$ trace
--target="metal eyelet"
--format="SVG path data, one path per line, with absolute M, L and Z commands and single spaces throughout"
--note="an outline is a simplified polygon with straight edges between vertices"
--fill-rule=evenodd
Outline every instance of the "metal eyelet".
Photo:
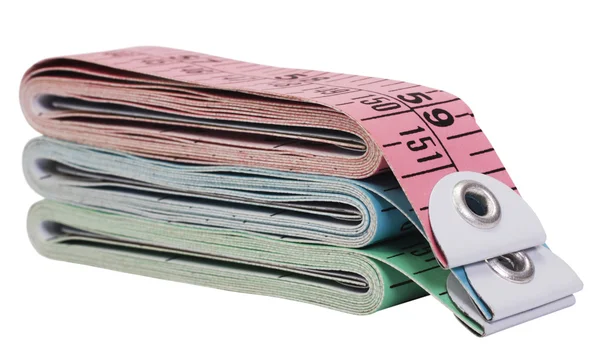
M 524 252 L 520 251 L 485 260 L 489 267 L 498 275 L 506 280 L 516 283 L 528 283 L 533 279 L 535 272 L 535 268 L 529 256 Z
M 493 228 L 499 223 L 501 215 L 501 209 L 498 201 L 493 194 L 487 187 L 480 183 L 472 180 L 464 180 L 459 182 L 454 186 L 453 193 L 453 202 L 457 211 L 462 218 L 474 227 L 485 229 Z

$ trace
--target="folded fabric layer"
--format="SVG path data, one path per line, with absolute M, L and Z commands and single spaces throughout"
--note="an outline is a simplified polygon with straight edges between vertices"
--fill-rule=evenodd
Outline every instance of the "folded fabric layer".
M 217 90 L 73 60 L 64 59 L 45 62 L 32 68 L 24 78 L 21 90 L 21 104 L 26 117 L 39 132 L 51 137 L 130 152 L 155 158 L 205 164 L 242 165 L 360 178 L 371 176 L 384 164 L 381 152 L 362 127 L 342 112 L 318 104 L 230 91 Z
M 377 244 L 361 249 L 355 249 L 290 242 L 264 235 L 235 230 L 166 222 L 129 215 L 113 213 L 43 200 L 32 207 L 28 219 L 28 231 L 34 247 L 43 255 L 52 258 L 149 276 L 236 291 L 274 296 L 306 302 L 356 314 L 366 314 L 423 296 L 428 292 L 442 302 L 474 330 L 481 332 L 480 328 L 454 306 L 447 294 L 446 283 L 449 271 L 443 270 L 432 256 L 430 248 L 420 234 L 411 234 L 400 239 Z
M 172 222 L 228 228 L 266 234 L 286 240 L 353 247 L 361 247 L 375 242 L 397 237 L 420 226 L 413 209 L 391 174 L 383 174 L 361 181 L 331 177 L 237 167 L 188 165 L 148 159 L 114 151 L 106 150 L 45 138 L 36 138 L 26 146 L 23 159 L 25 176 L 32 188 L 47 198 Z

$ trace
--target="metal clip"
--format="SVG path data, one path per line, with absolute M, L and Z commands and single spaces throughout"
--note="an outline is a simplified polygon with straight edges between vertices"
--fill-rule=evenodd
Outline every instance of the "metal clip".
M 535 272 L 535 267 L 531 260 L 525 252 L 520 251 L 485 260 L 488 265 L 493 271 L 506 280 L 517 283 L 528 283 L 533 279 Z
M 574 304 L 572 294 L 582 289 L 583 284 L 574 271 L 545 245 L 546 235 L 536 215 L 523 199 L 500 181 L 486 175 L 472 172 L 458 172 L 446 176 L 437 183 L 432 192 L 429 205 L 431 227 L 438 244 L 445 255 L 452 272 L 447 283 L 449 296 L 458 308 L 481 325 L 486 335 Z

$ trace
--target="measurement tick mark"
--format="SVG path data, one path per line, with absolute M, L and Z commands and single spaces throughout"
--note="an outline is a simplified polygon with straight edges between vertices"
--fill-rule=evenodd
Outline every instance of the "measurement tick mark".
M 471 131 L 460 134 L 449 136 L 448 135 L 447 140 L 450 140 L 460 138 L 471 135 L 479 133 L 480 133 L 483 131 L 480 129 L 472 131 Z
M 396 142 L 385 144 L 383 146 L 384 148 L 398 145 L 402 144 L 403 143 L 399 141 L 397 142 Z
M 365 98 L 373 96 L 372 94 L 368 94 L 370 95 L 363 96 L 352 98 L 352 100 L 356 100 Z
M 488 148 L 490 149 L 481 150 L 476 152 L 470 153 L 470 156 L 474 156 L 483 154 L 494 151 L 494 148 Z
M 354 83 L 359 81 L 368 80 L 366 79 L 370 79 L 373 77 L 364 77 L 364 78 L 351 81 L 350 82 L 350 83 Z
M 448 168 L 455 167 L 455 165 L 453 164 L 450 164 L 446 165 L 430 169 L 415 173 L 409 174 L 404 175 L 400 178 L 405 179 L 421 175 L 426 174 L 437 171 L 442 170 Z
M 432 267 L 419 271 L 418 271 L 412 274 L 415 275 L 420 274 L 425 272 L 439 268 L 441 267 L 438 265 Z
M 399 84 L 402 84 L 406 82 L 401 81 L 400 82 L 390 83 L 392 84 L 382 85 L 380 86 L 381 88 L 388 87 Z
M 500 168 L 484 172 L 483 174 L 487 175 L 503 171 L 507 170 L 503 167 L 501 168 Z
M 371 82 L 360 84 L 356 86 L 362 86 L 378 83 L 386 81 L 385 79 L 382 79 L 378 80 Z
M 459 98 L 456 98 L 448 100 L 439 102 L 438 102 L 425 105 L 413 107 L 413 109 L 415 109 L 427 107 L 443 104 L 453 102 L 461 99 Z
M 392 113 L 381 115 L 374 116 L 361 119 L 361 121 L 365 121 L 374 119 L 383 118 L 396 115 L 412 112 L 412 110 L 407 110 L 405 111 L 400 111 Z
M 411 86 L 402 88 L 400 88 L 389 90 L 389 92 L 392 92 L 402 90 L 418 87 L 422 86 L 420 85 L 415 85 Z
M 459 118 L 467 116 L 475 117 L 474 116 L 472 113 L 465 113 L 463 114 L 455 115 L 455 118 Z
M 402 252 L 386 257 L 386 259 L 389 259 L 400 256 L 405 254 L 405 252 Z

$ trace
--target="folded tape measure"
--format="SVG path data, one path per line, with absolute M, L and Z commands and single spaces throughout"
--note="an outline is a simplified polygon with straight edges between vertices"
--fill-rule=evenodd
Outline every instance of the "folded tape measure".
M 342 74 L 265 66 L 167 48 L 144 47 L 51 59 L 35 64 L 23 77 L 20 103 L 30 124 L 46 136 L 32 141 L 24 151 L 24 170 L 31 187 L 50 200 L 32 206 L 28 222 L 30 238 L 39 252 L 52 258 L 237 291 L 271 295 L 308 302 L 358 314 L 368 313 L 431 293 L 477 334 L 487 335 L 574 304 L 574 295 L 583 285 L 571 268 L 548 249 L 544 230 L 534 212 L 519 195 L 505 168 L 464 102 L 447 92 L 404 82 Z

